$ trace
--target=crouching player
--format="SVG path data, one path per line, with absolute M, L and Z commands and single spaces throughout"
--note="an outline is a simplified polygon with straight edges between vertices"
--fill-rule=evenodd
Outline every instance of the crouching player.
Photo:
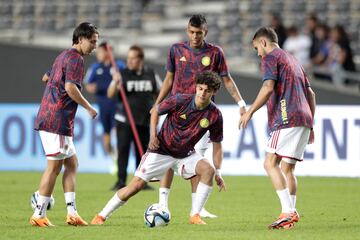
M 135 176 L 127 186 L 117 191 L 105 206 L 102 211 L 95 216 L 91 223 L 95 225 L 102 225 L 116 209 L 125 204 L 128 200 L 142 189 L 147 182 L 154 178 L 161 179 L 168 169 L 172 168 L 177 172 L 185 179 L 189 179 L 197 175 L 200 177 L 200 182 L 197 188 L 194 210 L 189 222 L 191 224 L 206 224 L 200 217 L 199 213 L 206 202 L 212 190 L 213 180 L 215 175 L 215 180 L 221 191 L 222 189 L 226 190 L 224 181 L 220 174 L 220 169 L 223 155 L 221 142 L 223 137 L 223 123 L 222 116 L 220 111 L 211 100 L 221 85 L 221 80 L 218 75 L 210 71 L 206 71 L 196 76 L 196 94 L 179 94 L 170 97 L 159 104 L 151 114 L 150 130 L 151 132 L 149 144 L 147 152 L 143 155 L 142 160 L 136 171 Z M 209 129 L 210 133 L 210 138 L 213 143 L 213 160 L 215 168 L 202 156 L 198 153 L 194 151 L 194 146 Z M 157 128 L 159 116 L 163 114 L 168 114 L 158 134 Z
M 68 213 L 66 221 L 68 225 L 80 226 L 84 226 L 88 225 L 77 213 L 75 201 L 75 179 L 78 162 L 72 136 L 73 136 L 74 120 L 78 104 L 84 107 L 92 118 L 96 118 L 97 112 L 91 105 L 82 95 L 80 91 L 84 73 L 84 64 L 83 55 L 88 55 L 95 49 L 98 39 L 98 32 L 96 27 L 92 23 L 83 22 L 74 30 L 73 37 L 73 47 L 63 51 L 56 59 L 52 67 L 50 75 L 44 79 L 47 83 L 35 124 L 35 130 L 39 131 L 40 136 L 47 160 L 47 167 L 42 176 L 39 187 L 39 193 L 40 193 L 34 213 L 30 219 L 30 224 L 34 226 L 45 227 L 54 226 L 46 216 L 46 209 L 55 185 L 56 179 L 61 170 L 62 166 L 65 168 L 62 181 L 66 204 Z

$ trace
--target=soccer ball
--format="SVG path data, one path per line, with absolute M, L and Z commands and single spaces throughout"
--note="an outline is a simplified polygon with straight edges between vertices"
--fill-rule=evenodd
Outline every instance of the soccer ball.
M 154 227 L 165 226 L 169 224 L 171 217 L 170 213 L 168 209 L 164 207 L 159 204 L 156 203 L 151 205 L 145 210 L 144 215 L 144 219 L 145 225 L 151 228 Z
M 37 201 L 39 196 L 39 191 L 37 191 L 33 193 L 30 199 L 31 208 L 34 210 L 35 209 L 37 205 Z M 54 195 L 51 195 L 49 205 L 48 203 L 47 210 L 52 210 L 50 209 L 54 208 L 55 200 L 53 196 Z

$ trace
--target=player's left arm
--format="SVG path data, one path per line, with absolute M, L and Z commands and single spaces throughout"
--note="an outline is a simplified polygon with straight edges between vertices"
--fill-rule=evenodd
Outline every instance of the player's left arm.
M 265 80 L 254 102 L 245 114 L 241 117 L 240 122 L 240 128 L 246 128 L 248 123 L 250 120 L 253 114 L 267 102 L 271 95 L 273 91 L 275 83 L 275 80 Z
M 77 85 L 71 82 L 65 82 L 65 89 L 67 93 L 71 99 L 85 108 L 88 112 L 91 117 L 94 118 L 97 116 L 97 112 L 92 106 L 83 96 L 77 86 Z
M 316 100 L 315 93 L 310 86 L 308 87 L 307 88 L 307 100 L 310 107 L 310 108 L 312 115 L 313 120 L 314 118 L 316 106 Z M 313 129 L 311 129 L 311 130 L 308 143 L 310 144 L 314 142 L 315 138 Z
M 157 137 L 157 128 L 159 120 L 159 118 L 158 105 L 155 105 L 151 113 L 150 122 L 150 138 L 149 142 L 148 147 L 150 150 L 155 150 L 159 148 L 159 141 Z
M 233 79 L 230 75 L 225 75 L 227 76 L 222 76 L 222 77 L 224 84 L 225 87 L 229 93 L 240 107 L 240 115 L 242 116 L 246 111 L 246 104 L 240 93 Z
M 222 177 L 221 175 L 221 171 L 220 171 L 222 163 L 223 157 L 223 153 L 222 146 L 221 142 L 213 142 L 213 161 L 216 171 L 215 176 L 215 180 L 217 184 L 219 187 L 219 191 L 223 190 L 226 191 L 226 187 L 225 182 Z

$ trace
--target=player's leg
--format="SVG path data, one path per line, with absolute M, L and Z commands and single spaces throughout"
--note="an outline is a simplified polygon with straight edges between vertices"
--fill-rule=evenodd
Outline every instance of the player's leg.
M 202 210 L 212 191 L 213 181 L 215 170 L 207 160 L 203 159 L 199 161 L 198 160 L 195 170 L 198 177 L 199 175 L 199 182 L 196 190 L 196 194 L 195 198 L 194 205 L 192 208 L 192 215 L 190 219 L 190 224 L 206 224 L 205 222 L 201 220 L 200 215 L 200 211 Z
M 296 209 L 296 203 L 297 183 L 297 179 L 294 173 L 295 168 L 296 164 L 297 161 L 292 159 L 284 158 L 283 157 L 281 164 L 281 169 L 285 176 L 287 181 L 287 185 L 289 189 L 291 204 L 292 212 L 294 212 L 295 213 L 293 218 L 295 222 L 298 222 L 300 217 Z
M 64 160 L 64 165 L 63 182 L 62 180 L 63 185 L 63 189 L 64 193 L 65 201 L 67 208 L 67 215 L 66 222 L 68 225 L 79 226 L 87 226 L 88 224 L 87 222 L 82 219 L 79 215 L 77 211 L 76 204 L 75 187 L 76 185 L 76 176 L 78 165 L 78 160 L 76 154 L 74 154 Z
M 209 138 L 209 132 L 207 132 L 204 135 L 195 146 L 195 151 L 208 160 L 211 165 L 213 161 L 209 161 L 209 159 L 212 159 L 212 146 L 211 142 Z M 193 207 L 195 203 L 196 195 L 196 191 L 199 181 L 199 177 L 195 177 L 191 179 L 192 197 L 192 206 L 190 216 L 191 216 L 193 211 Z M 216 215 L 211 213 L 206 210 L 204 205 L 200 212 L 200 216 L 206 218 L 215 218 L 218 216 Z
M 161 178 L 164 174 L 166 170 L 170 168 L 173 164 L 174 160 L 170 157 L 163 155 L 152 153 L 146 152 L 143 157 L 140 165 L 135 173 L 135 175 L 128 185 L 121 189 L 116 192 L 114 196 L 110 199 L 101 212 L 95 216 L 91 223 L 95 225 L 102 225 L 105 221 L 115 210 L 122 206 L 133 196 L 141 190 L 142 190 L 146 183 L 154 177 Z M 143 170 L 146 169 L 146 171 Z
M 54 189 L 55 183 L 56 183 L 56 179 L 60 172 L 63 164 L 63 160 L 47 160 L 47 166 L 41 178 L 39 186 L 39 196 L 37 201 L 37 205 L 31 218 L 30 219 L 30 224 L 34 226 L 44 227 L 51 226 L 55 226 L 47 219 L 46 214 L 47 207 L 50 201 L 50 197 Z
M 169 169 L 165 174 L 163 178 L 162 178 L 160 182 L 159 193 L 159 204 L 165 207 L 166 208 L 168 208 L 168 201 L 170 190 L 174 175 L 174 171 L 171 169 Z
M 116 190 L 120 189 L 126 185 L 127 173 L 128 162 L 130 149 L 131 139 L 132 141 L 132 135 L 130 126 L 126 124 L 121 122 L 117 122 L 116 131 L 117 129 L 117 155 L 118 153 L 117 162 L 118 166 L 117 181 L 113 187 L 112 186 L 112 190 L 116 191 Z

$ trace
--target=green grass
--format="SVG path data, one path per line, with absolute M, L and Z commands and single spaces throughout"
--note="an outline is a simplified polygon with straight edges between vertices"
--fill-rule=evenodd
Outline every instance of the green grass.
M 279 214 L 280 208 L 277 197 L 267 177 L 236 177 L 224 176 L 229 191 L 219 193 L 215 188 L 207 205 L 207 209 L 219 215 L 217 219 L 206 220 L 208 224 L 204 226 L 195 226 L 187 224 L 191 199 L 189 182 L 176 177 L 170 195 L 170 208 L 172 215 L 171 223 L 167 227 L 150 229 L 144 226 L 143 219 L 143 213 L 147 206 L 158 201 L 158 190 L 141 192 L 130 200 L 126 205 L 116 211 L 104 226 L 76 227 L 67 226 L 64 221 L 66 214 L 61 186 L 61 181 L 59 177 L 54 194 L 56 201 L 54 209 L 48 212 L 48 216 L 56 227 L 46 229 L 36 228 L 29 225 L 28 220 L 32 213 L 29 202 L 30 197 L 37 187 L 41 173 L 15 172 L 0 172 L 0 239 L 132 239 L 265 239 L 360 239 L 360 179 L 354 178 L 326 178 L 300 177 L 297 207 L 302 217 L 294 230 L 267 230 L 267 225 Z M 113 194 L 109 189 L 116 179 L 112 176 L 103 174 L 79 174 L 77 181 L 77 204 L 79 212 L 84 219 L 90 221 L 95 214 L 100 211 Z M 155 182 L 152 186 L 159 187 Z

